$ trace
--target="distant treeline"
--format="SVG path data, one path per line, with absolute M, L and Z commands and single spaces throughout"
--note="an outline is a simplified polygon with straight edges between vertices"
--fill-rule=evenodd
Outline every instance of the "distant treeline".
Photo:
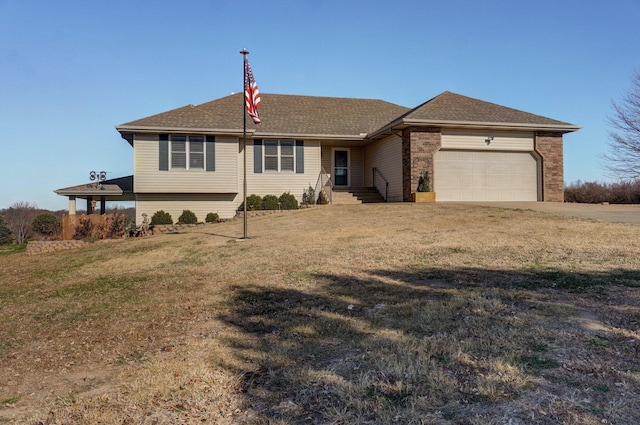
M 128 223 L 135 220 L 135 207 L 126 208 L 122 208 L 116 207 L 111 208 L 107 207 L 105 210 L 105 214 L 114 214 L 116 213 L 125 215 Z M 60 219 L 63 215 L 68 215 L 68 210 L 60 210 L 52 211 L 39 209 L 39 211 L 48 211 L 52 213 Z M 77 209 L 76 212 L 77 215 L 86 215 L 86 210 L 81 209 Z M 96 213 L 100 213 L 97 210 Z
M 577 181 L 565 187 L 565 202 L 584 203 L 636 204 L 640 204 L 640 180 L 634 180 L 636 181 L 609 183 L 587 182 Z

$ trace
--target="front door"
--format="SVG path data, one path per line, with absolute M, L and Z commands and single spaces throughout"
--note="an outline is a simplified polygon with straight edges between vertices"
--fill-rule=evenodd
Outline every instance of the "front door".
M 349 151 L 341 149 L 334 149 L 334 185 L 339 186 L 349 186 Z

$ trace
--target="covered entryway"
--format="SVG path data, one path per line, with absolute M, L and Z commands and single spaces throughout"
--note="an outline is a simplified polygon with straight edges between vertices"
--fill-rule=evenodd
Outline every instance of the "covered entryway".
M 350 166 L 350 150 L 346 148 L 343 149 L 339 148 L 333 148 L 333 182 L 335 186 L 343 187 L 347 187 L 351 185 Z
M 539 200 L 538 189 L 538 162 L 532 152 L 477 151 L 459 150 L 439 150 L 434 157 L 434 190 L 439 201 L 535 201 Z

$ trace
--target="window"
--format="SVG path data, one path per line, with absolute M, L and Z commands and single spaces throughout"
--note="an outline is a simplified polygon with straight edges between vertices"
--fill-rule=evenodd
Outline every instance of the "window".
M 295 172 L 295 158 L 294 141 L 290 140 L 284 140 L 280 141 L 274 140 L 264 140 L 264 170 L 282 172 L 284 171 Z
M 204 170 L 204 136 L 194 136 L 170 135 L 171 169 L 193 169 Z
M 204 169 L 204 137 L 200 136 L 189 136 L 189 169 Z
M 216 171 L 215 162 L 216 158 L 215 153 L 215 136 L 211 135 L 180 135 L 158 134 L 158 168 L 160 171 L 179 170 L 187 170 Z

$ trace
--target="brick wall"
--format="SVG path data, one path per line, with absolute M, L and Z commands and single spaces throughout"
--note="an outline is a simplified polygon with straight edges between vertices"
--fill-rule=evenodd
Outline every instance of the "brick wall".
M 403 130 L 402 139 L 402 166 L 403 188 L 403 201 L 411 201 L 411 193 L 416 191 L 419 178 L 424 175 L 424 171 L 428 171 L 431 182 L 431 188 L 433 188 L 434 180 L 434 169 L 433 162 L 434 154 L 441 148 L 441 129 L 436 127 L 429 127 L 421 128 L 411 127 Z
M 546 202 L 564 202 L 564 187 L 563 164 L 563 140 L 562 133 L 554 132 L 537 132 L 534 141 L 534 149 L 540 156 L 542 160 L 542 200 Z

